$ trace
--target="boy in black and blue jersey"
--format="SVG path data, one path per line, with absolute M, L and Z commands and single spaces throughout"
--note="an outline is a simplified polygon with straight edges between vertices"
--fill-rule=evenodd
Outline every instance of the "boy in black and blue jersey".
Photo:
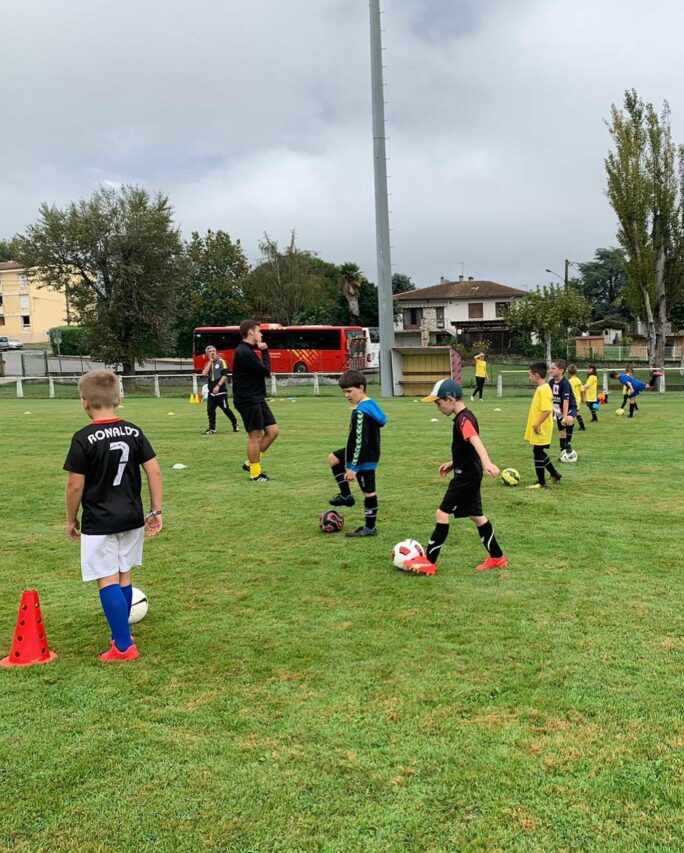
M 574 429 L 574 423 L 577 413 L 577 407 L 573 390 L 569 382 L 565 377 L 566 363 L 562 358 L 551 362 L 551 378 L 549 382 L 553 396 L 553 410 L 559 432 L 560 446 L 560 462 L 567 462 L 576 461 L 577 457 L 572 448 L 572 437 Z
M 332 506 L 352 506 L 356 503 L 350 489 L 350 481 L 357 479 L 364 497 L 365 525 L 347 533 L 347 537 L 364 537 L 377 535 L 376 525 L 378 506 L 375 478 L 375 473 L 380 457 L 380 431 L 387 421 L 386 416 L 378 404 L 366 395 L 366 379 L 363 373 L 355 370 L 348 370 L 340 377 L 339 385 L 348 401 L 354 406 L 351 417 L 349 435 L 346 447 L 329 454 L 328 461 L 340 492 L 329 501 Z

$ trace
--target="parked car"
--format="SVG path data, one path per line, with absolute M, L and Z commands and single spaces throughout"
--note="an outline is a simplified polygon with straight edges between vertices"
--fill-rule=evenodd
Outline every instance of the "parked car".
M 15 339 L 12 339 L 5 336 L 0 336 L 0 351 L 14 350 L 18 350 L 23 348 L 23 343 Z

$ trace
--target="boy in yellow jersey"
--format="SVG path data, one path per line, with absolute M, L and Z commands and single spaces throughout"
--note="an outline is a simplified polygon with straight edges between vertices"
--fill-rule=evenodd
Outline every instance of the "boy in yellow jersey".
M 535 470 L 538 482 L 526 488 L 534 490 L 546 489 L 545 474 L 546 470 L 550 474 L 553 483 L 559 484 L 562 478 L 553 465 L 547 453 L 551 443 L 553 427 L 553 392 L 546 380 L 547 368 L 545 362 L 536 362 L 529 367 L 529 380 L 536 388 L 529 412 L 525 434 L 525 438 L 533 447 Z
M 476 388 L 470 398 L 473 402 L 479 394 L 479 399 L 482 400 L 484 384 L 488 377 L 487 368 L 487 363 L 485 358 L 485 354 L 482 352 L 474 356 Z
M 576 401 L 577 412 L 575 418 L 579 426 L 579 431 L 587 431 L 580 412 L 581 403 L 583 402 L 584 394 L 581 380 L 577 375 L 577 366 L 571 363 L 568 367 L 568 379 Z
M 598 398 L 598 383 L 596 367 L 592 362 L 587 365 L 587 381 L 583 386 L 585 401 L 591 413 L 591 418 L 592 422 L 598 422 L 597 412 L 599 407 Z

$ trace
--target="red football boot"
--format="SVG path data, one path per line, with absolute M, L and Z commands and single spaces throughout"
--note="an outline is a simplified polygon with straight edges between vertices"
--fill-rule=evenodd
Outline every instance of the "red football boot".
M 135 644 L 131 645 L 125 652 L 118 651 L 120 650 L 113 643 L 108 651 L 100 655 L 100 660 L 105 662 L 118 661 L 131 661 L 135 660 L 139 657 L 139 653 Z
M 426 556 L 422 556 L 407 560 L 403 564 L 406 571 L 428 575 L 432 575 L 436 574 L 437 566 L 428 560 Z
M 494 558 L 490 556 L 481 564 L 476 567 L 476 571 L 484 571 L 496 568 L 504 568 L 508 566 L 508 561 L 505 555 L 499 558 Z

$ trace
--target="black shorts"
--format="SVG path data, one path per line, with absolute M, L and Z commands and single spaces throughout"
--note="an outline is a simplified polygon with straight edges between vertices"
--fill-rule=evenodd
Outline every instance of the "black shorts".
M 366 494 L 373 494 L 376 490 L 376 485 L 375 470 L 360 470 L 356 472 L 356 478 L 359 484 L 361 491 Z M 333 454 L 346 469 L 346 452 L 345 447 L 332 452 Z
M 235 402 L 235 407 L 240 414 L 243 422 L 244 427 L 247 432 L 258 431 L 263 431 L 267 426 L 271 426 L 277 423 L 275 418 L 269 407 L 265 402 L 246 404 Z
M 475 480 L 462 480 L 456 477 L 449 484 L 439 508 L 443 513 L 452 514 L 456 518 L 483 515 L 481 495 L 481 479 Z

